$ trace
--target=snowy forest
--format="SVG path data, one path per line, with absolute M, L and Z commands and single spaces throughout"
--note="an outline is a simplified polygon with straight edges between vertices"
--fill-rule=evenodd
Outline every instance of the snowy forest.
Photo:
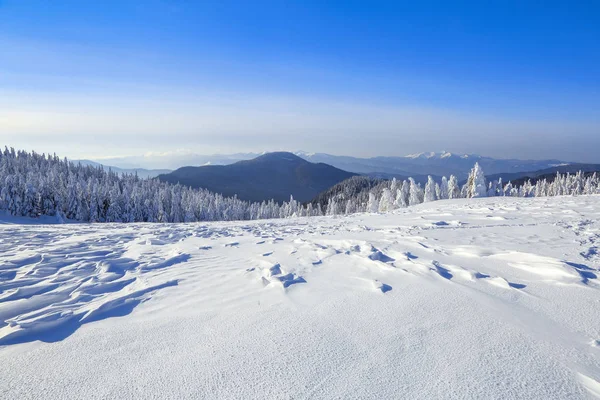
M 551 182 L 545 179 L 533 184 L 529 181 L 518 187 L 499 181 L 487 182 L 480 166 L 475 164 L 466 183 L 461 186 L 454 175 L 437 182 L 430 176 L 424 188 L 412 179 L 383 181 L 362 191 L 353 190 L 362 177 L 351 178 L 335 186 L 326 203 L 312 202 L 301 204 L 293 199 L 280 204 L 272 200 L 259 203 L 251 203 L 207 191 L 167 183 L 151 178 L 142 179 L 135 175 L 121 175 L 99 167 L 85 166 L 51 155 L 32 153 L 6 148 L 0 155 L 0 209 L 14 216 L 38 217 L 43 215 L 54 216 L 59 220 L 72 220 L 85 222 L 181 222 L 247 220 L 304 216 L 340 215 L 361 212 L 383 212 L 437 200 L 499 196 L 528 197 L 595 194 L 600 193 L 600 180 L 597 175 L 573 174 L 557 175 Z

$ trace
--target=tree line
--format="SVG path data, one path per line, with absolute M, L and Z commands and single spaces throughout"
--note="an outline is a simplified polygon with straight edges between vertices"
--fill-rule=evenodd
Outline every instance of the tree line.
M 484 174 L 477 163 L 473 169 L 466 184 L 461 187 L 454 175 L 436 182 L 430 177 L 424 187 L 410 178 L 401 182 L 395 179 L 370 183 L 361 190 L 357 184 L 362 177 L 355 177 L 338 184 L 339 190 L 328 198 L 326 206 L 319 202 L 302 204 L 290 197 L 290 201 L 281 203 L 273 201 L 253 202 L 242 201 L 236 197 L 227 197 L 202 189 L 195 189 L 150 178 L 143 179 L 134 174 L 119 174 L 97 167 L 72 163 L 55 155 L 47 155 L 5 148 L 0 154 L 0 208 L 15 216 L 39 217 L 44 215 L 85 222 L 177 222 L 222 221 L 348 214 L 359 212 L 382 212 L 436 200 L 493 196 L 533 197 L 563 195 L 576 195 L 600 193 L 599 178 L 595 175 L 585 177 L 583 173 L 559 175 L 551 182 L 544 180 L 515 187 L 509 182 L 505 185 L 500 181 L 486 182 Z
M 514 197 L 537 197 L 571 195 L 583 195 L 600 194 L 600 177 L 595 173 L 586 175 L 581 170 L 575 174 L 558 174 L 551 180 L 545 179 L 537 180 L 534 185 L 529 179 L 519 186 L 513 186 L 511 182 L 503 184 L 502 179 L 486 181 L 482 168 L 476 163 L 464 185 L 460 185 L 456 177 L 452 175 L 448 178 L 442 177 L 441 182 L 436 182 L 430 175 L 424 187 L 411 178 L 401 181 L 394 179 L 387 181 L 382 181 L 377 184 L 357 193 L 356 186 L 361 184 L 362 180 L 369 179 L 364 177 L 354 177 L 337 185 L 330 191 L 331 195 L 327 197 L 327 204 L 324 208 L 327 215 L 347 214 L 357 212 L 384 212 L 399 208 L 412 206 L 426 202 L 451 199 L 505 196 Z M 347 196 L 350 191 L 353 195 Z

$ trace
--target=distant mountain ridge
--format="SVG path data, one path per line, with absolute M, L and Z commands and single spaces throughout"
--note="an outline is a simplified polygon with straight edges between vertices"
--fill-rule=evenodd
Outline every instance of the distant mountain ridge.
M 196 188 L 204 188 L 214 192 L 229 196 L 237 195 L 239 199 L 250 201 L 260 201 L 273 199 L 279 202 L 289 200 L 291 194 L 297 201 L 308 201 L 324 190 L 356 174 L 342 170 L 326 164 L 309 162 L 292 153 L 286 152 L 275 152 L 265 154 L 251 160 L 240 161 L 229 165 L 209 165 L 197 167 L 182 167 L 170 173 L 159 175 L 158 179 L 172 183 L 178 183 Z
M 324 163 L 346 171 L 378 177 L 413 177 L 418 181 L 423 181 L 423 177 L 430 175 L 438 177 L 454 174 L 461 180 L 466 178 L 470 170 L 476 162 L 480 164 L 486 175 L 535 171 L 572 163 L 554 159 L 540 160 L 499 159 L 472 154 L 454 153 L 443 151 L 411 154 L 403 156 L 362 158 L 358 157 L 332 155 L 325 153 L 313 153 L 298 151 L 293 154 L 307 161 L 314 163 Z M 207 165 L 229 165 L 244 160 L 253 159 L 266 153 L 238 153 L 227 155 L 212 155 L 176 154 L 165 156 L 152 156 L 127 159 L 119 159 L 121 166 L 153 162 L 156 165 L 198 166 Z
M 89 160 L 69 160 L 76 164 L 86 165 L 94 167 L 101 167 L 108 171 L 109 169 L 114 172 L 120 174 L 130 174 L 134 175 L 136 174 L 141 178 L 152 178 L 156 177 L 161 174 L 168 173 L 172 171 L 168 169 L 155 169 L 133 168 L 121 168 L 112 166 Z
M 446 152 L 432 152 L 426 153 L 411 154 L 406 156 L 392 157 L 385 157 L 361 158 L 342 156 L 335 156 L 323 153 L 296 153 L 311 162 L 324 162 L 342 169 L 354 172 L 376 176 L 421 176 L 431 175 L 436 176 L 445 176 L 454 175 L 461 179 L 465 179 L 473 166 L 477 161 L 487 174 L 494 174 L 512 172 L 535 171 L 563 164 L 570 164 L 559 160 L 538 160 L 496 159 L 473 154 L 457 154 Z

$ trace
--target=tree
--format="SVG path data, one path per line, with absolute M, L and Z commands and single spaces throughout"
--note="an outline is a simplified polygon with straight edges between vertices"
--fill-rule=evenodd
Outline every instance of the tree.
M 367 211 L 370 212 L 374 213 L 378 212 L 379 208 L 379 202 L 373 192 L 369 192 L 369 196 L 367 206 Z
M 387 188 L 384 188 L 381 198 L 379 202 L 379 206 L 378 208 L 379 212 L 385 212 L 393 210 L 393 202 L 394 204 L 393 198 L 391 192 L 391 190 Z
M 439 199 L 441 200 L 450 198 L 449 197 L 449 186 L 447 178 L 444 176 L 443 175 L 440 187 L 440 192 Z
M 331 216 L 339 214 L 338 207 L 336 200 L 334 198 L 330 198 L 329 201 L 326 212 L 326 215 L 331 215 Z
M 438 200 L 438 198 L 435 189 L 435 185 L 436 185 L 432 177 L 429 174 L 427 183 L 425 187 L 424 196 L 424 202 L 429 202 Z
M 477 162 L 471 171 L 468 178 L 467 183 L 467 198 L 486 197 L 487 193 L 485 178 L 483 171 Z
M 513 188 L 512 183 L 509 181 L 504 188 L 504 196 L 513 196 L 513 191 L 512 193 Z
M 352 199 L 348 199 L 346 203 L 345 212 L 345 214 L 351 214 L 357 212 L 357 209 L 355 204 Z M 309 204 L 310 206 L 310 203 Z
M 453 175 L 451 175 L 448 184 L 448 197 L 449 199 L 453 199 L 460 198 L 461 192 L 458 183 L 457 178 Z
M 420 186 L 415 182 L 413 178 L 409 178 L 410 186 L 409 205 L 411 206 L 415 205 L 420 204 L 423 202 L 423 191 Z
M 404 180 L 402 186 L 402 187 L 398 193 L 396 201 L 396 205 L 400 207 L 408 207 L 409 205 L 410 191 L 410 182 L 406 180 Z

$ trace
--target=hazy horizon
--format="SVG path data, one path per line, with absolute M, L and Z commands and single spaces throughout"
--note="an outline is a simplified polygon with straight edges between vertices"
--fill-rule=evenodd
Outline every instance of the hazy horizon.
M 29 152 L 34 151 L 39 154 L 55 154 L 60 158 L 66 158 L 71 161 L 89 161 L 98 163 L 106 166 L 127 169 L 141 169 L 172 170 L 186 166 L 207 165 L 211 163 L 199 162 L 205 158 L 218 158 L 229 159 L 235 161 L 254 158 L 266 153 L 279 152 L 287 152 L 297 154 L 303 153 L 307 155 L 314 154 L 322 154 L 340 157 L 352 157 L 358 159 L 367 159 L 377 157 L 403 157 L 419 155 L 426 157 L 431 153 L 438 155 L 446 152 L 456 156 L 468 155 L 499 160 L 512 160 L 535 161 L 552 160 L 573 163 L 595 163 L 594 161 L 572 160 L 561 158 L 499 157 L 493 157 L 487 154 L 482 154 L 462 152 L 453 152 L 445 150 L 429 151 L 414 153 L 366 156 L 356 156 L 345 154 L 322 152 L 310 152 L 303 150 L 273 149 L 269 150 L 228 153 L 200 153 L 182 149 L 165 152 L 150 152 L 142 154 L 95 156 L 74 156 L 68 152 L 41 151 L 34 148 L 20 148 L 8 145 L 6 147 Z

